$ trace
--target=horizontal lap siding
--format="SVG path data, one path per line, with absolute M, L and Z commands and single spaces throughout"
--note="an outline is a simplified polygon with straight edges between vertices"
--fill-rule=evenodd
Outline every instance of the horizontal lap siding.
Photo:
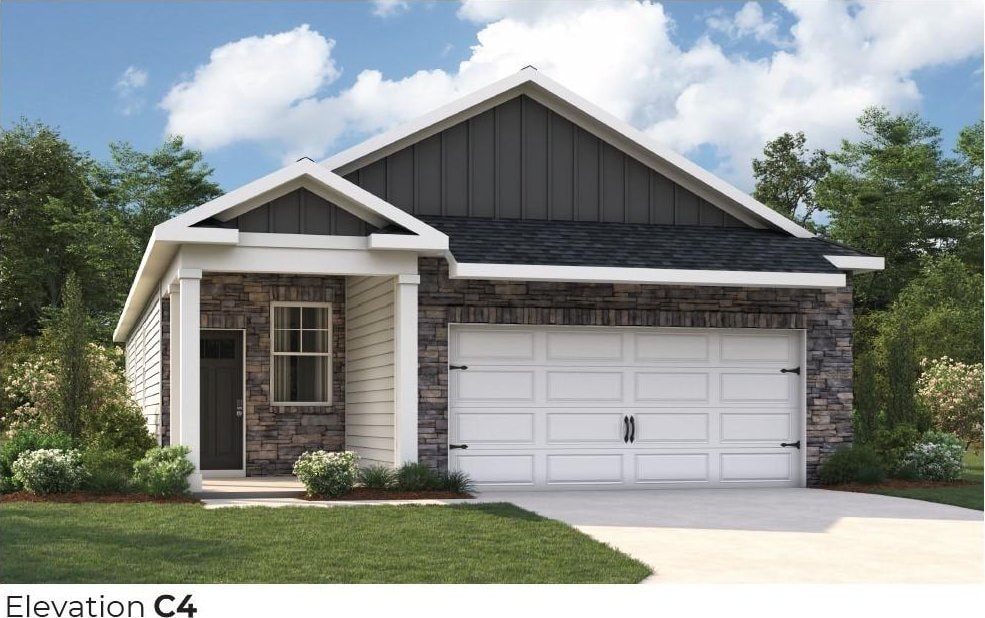
M 392 277 L 351 277 L 347 279 L 346 404 L 346 448 L 359 454 L 363 465 L 381 464 L 392 465 L 394 461 L 394 342 L 393 337 L 394 315 L 394 282 Z
M 126 373 L 132 396 L 144 415 L 150 432 L 159 439 L 161 435 L 161 391 L 162 350 L 161 341 L 162 335 L 161 302 L 156 297 L 151 300 L 141 316 L 137 326 L 133 329 L 126 345 Z

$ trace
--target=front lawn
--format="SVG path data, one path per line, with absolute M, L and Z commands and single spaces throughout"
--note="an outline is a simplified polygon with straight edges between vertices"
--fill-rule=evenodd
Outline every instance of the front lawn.
M 236 583 L 253 582 L 276 583 L 637 583 L 650 574 L 648 567 L 560 522 L 547 519 L 508 504 L 477 504 L 446 506 L 388 506 L 321 508 L 232 508 L 209 510 L 197 505 L 167 504 L 71 504 L 0 502 L 0 583 Z
M 962 480 L 969 481 L 965 484 L 948 486 L 909 488 L 871 487 L 866 489 L 867 492 L 947 504 L 977 510 L 985 510 L 985 489 L 983 489 L 983 458 L 981 453 L 974 453 L 969 451 L 965 456 Z

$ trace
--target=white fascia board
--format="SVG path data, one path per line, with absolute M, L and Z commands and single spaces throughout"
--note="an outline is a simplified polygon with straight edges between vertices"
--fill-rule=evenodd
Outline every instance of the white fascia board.
M 673 151 L 659 144 L 627 123 L 615 117 L 532 68 L 527 68 L 391 130 L 378 135 L 322 161 L 321 165 L 344 174 L 383 157 L 413 142 L 437 133 L 446 128 L 486 110 L 518 94 L 526 94 L 586 130 L 604 129 L 614 140 L 616 145 L 636 156 L 670 178 L 710 201 L 725 201 L 720 205 L 734 216 L 747 224 L 769 225 L 800 238 L 811 238 L 814 234 L 756 200 L 749 195 Z
M 825 255 L 824 257 L 833 265 L 837 268 L 855 273 L 861 273 L 877 271 L 881 271 L 885 269 L 885 258 L 873 256 L 853 256 Z
M 449 241 L 447 236 L 440 238 L 425 237 L 417 235 L 373 233 L 368 237 L 368 248 L 384 250 L 406 250 L 435 251 L 442 252 L 449 249 Z
M 132 328 L 139 318 L 149 296 L 157 291 L 161 276 L 171 262 L 177 250 L 178 246 L 174 244 L 157 242 L 158 229 L 154 229 L 144 253 L 113 334 L 113 341 L 121 343 L 125 342 Z
M 449 275 L 450 279 L 467 279 L 609 283 L 745 287 L 808 288 L 839 288 L 846 286 L 846 275 L 838 273 L 799 273 L 742 271 L 661 269 L 575 266 L 458 263 L 450 260 Z
M 179 228 L 167 226 L 155 229 L 156 235 L 155 240 L 160 243 L 188 243 L 205 244 L 234 245 L 238 243 L 240 232 L 236 229 L 200 227 L 189 227 Z
M 367 237 L 361 236 L 346 236 L 324 235 L 267 233 L 240 232 L 238 246 L 247 247 L 292 248 L 319 249 L 368 249 Z
M 223 246 L 211 245 L 186 245 L 181 248 L 177 261 L 182 268 L 189 267 L 199 268 L 207 272 L 235 272 L 332 276 L 392 276 L 398 274 L 416 274 L 418 253 L 410 251 L 369 251 L 361 249 L 318 249 L 304 248 Z

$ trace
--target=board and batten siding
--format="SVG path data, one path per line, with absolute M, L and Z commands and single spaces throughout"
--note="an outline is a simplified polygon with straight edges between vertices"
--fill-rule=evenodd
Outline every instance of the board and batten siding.
M 346 449 L 357 453 L 363 466 L 379 464 L 395 465 L 395 457 L 394 429 L 395 423 L 394 382 L 394 303 L 395 283 L 393 277 L 348 277 L 346 293 L 346 383 L 345 387 L 346 413 Z
M 161 392 L 162 344 L 161 301 L 155 296 L 148 304 L 130 335 L 125 347 L 126 373 L 132 396 L 143 412 L 149 430 L 159 441 L 161 434 Z
M 414 215 L 436 215 L 481 218 L 634 223 L 723 227 L 746 227 L 740 221 L 626 153 L 527 96 L 519 96 L 353 171 L 343 170 L 346 179 Z

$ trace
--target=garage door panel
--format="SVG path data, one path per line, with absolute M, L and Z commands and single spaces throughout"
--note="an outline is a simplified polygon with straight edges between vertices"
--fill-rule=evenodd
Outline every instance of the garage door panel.
M 754 453 L 732 452 L 720 454 L 721 481 L 725 482 L 792 481 L 792 456 L 790 452 L 758 452 Z
M 461 470 L 468 474 L 476 485 L 534 485 L 535 474 L 534 456 L 525 454 L 507 455 L 489 454 L 491 455 L 459 455 L 454 458 L 455 469 Z
M 621 402 L 623 398 L 623 372 L 583 371 L 548 371 L 546 375 L 546 399 L 551 402 Z
M 457 372 L 458 400 L 464 402 L 496 402 L 500 401 L 529 402 L 534 401 L 534 374 L 533 370 L 521 371 L 497 371 L 472 368 L 467 371 Z
M 694 482 L 706 482 L 710 481 L 709 458 L 708 453 L 660 453 L 658 454 L 641 454 L 635 455 L 635 479 L 637 483 L 671 483 Z
M 709 356 L 709 337 L 701 334 L 637 334 L 634 338 L 636 352 L 635 361 L 707 361 Z
M 709 375 L 705 373 L 657 372 L 638 372 L 634 374 L 635 388 L 635 400 L 641 402 L 709 402 Z
M 792 438 L 791 419 L 789 413 L 724 412 L 720 416 L 720 434 L 722 442 L 753 441 L 780 441 Z
M 548 362 L 583 361 L 620 361 L 623 357 L 623 336 L 618 333 L 600 333 L 596 332 L 588 333 L 559 332 L 546 334 L 546 357 Z
M 802 364 L 803 340 L 798 332 L 739 329 L 483 326 L 452 326 L 449 364 L 468 366 L 449 373 L 448 441 L 469 446 L 448 451 L 450 468 L 464 470 L 483 489 L 728 487 L 789 486 L 803 483 L 803 452 L 779 445 L 802 438 L 802 376 L 779 371 Z
M 767 373 L 722 373 L 720 378 L 721 392 L 720 398 L 722 402 L 775 402 L 782 403 L 790 401 L 794 382 L 790 375 L 777 372 Z
M 455 340 L 457 345 L 456 356 L 460 359 L 481 360 L 486 359 L 520 361 L 532 361 L 534 357 L 534 333 L 529 331 L 489 330 L 466 330 L 457 332 Z
M 557 455 L 548 454 L 546 458 L 547 484 L 583 484 L 592 483 L 617 484 L 623 482 L 623 454 L 591 454 Z
M 534 444 L 534 412 L 511 412 L 507 413 L 485 412 L 472 412 L 457 414 L 456 433 L 455 441 L 476 444 Z
M 636 431 L 635 440 L 636 445 L 684 442 L 709 442 L 710 412 L 705 411 L 685 412 L 644 412 L 636 411 L 632 413 L 635 418 Z
M 573 443 L 618 445 L 623 442 L 623 420 L 626 416 L 620 411 L 609 413 L 559 412 L 551 410 L 547 414 L 546 440 L 547 444 L 569 444 Z

